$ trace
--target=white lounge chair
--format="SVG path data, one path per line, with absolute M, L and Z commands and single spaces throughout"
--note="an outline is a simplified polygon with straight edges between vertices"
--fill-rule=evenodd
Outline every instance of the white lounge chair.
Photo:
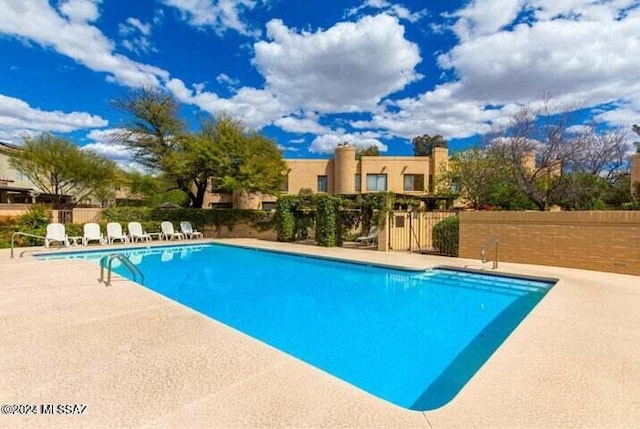
M 371 245 L 376 243 L 378 238 L 378 227 L 374 226 L 372 227 L 371 227 L 367 235 L 365 236 L 358 237 L 354 240 L 357 242 L 368 245 Z
M 179 239 L 184 239 L 184 235 L 181 233 L 175 231 L 174 228 L 173 224 L 169 221 L 163 221 L 161 224 L 161 228 L 162 232 L 161 235 L 164 239 L 168 240 Z
M 60 223 L 52 223 L 47 225 L 45 241 L 45 247 L 49 248 L 51 243 L 56 243 L 60 246 L 69 247 L 69 239 L 66 233 L 65 226 Z
M 193 238 L 203 238 L 203 234 L 200 232 L 196 230 L 194 230 L 190 222 L 188 221 L 184 221 L 180 222 L 180 227 L 182 232 L 186 237 L 190 239 Z
M 151 235 L 143 231 L 142 225 L 138 222 L 128 222 L 128 228 L 129 236 L 132 242 L 141 241 L 151 241 Z
M 109 244 L 113 244 L 116 239 L 123 243 L 128 243 L 129 239 L 126 234 L 123 234 L 122 227 L 119 223 L 115 222 L 111 222 L 107 224 L 107 236 Z
M 95 223 L 85 223 L 83 229 L 84 233 L 82 239 L 82 245 L 87 246 L 89 242 L 93 241 L 97 241 L 101 245 L 105 243 L 104 235 L 101 233 L 99 224 Z

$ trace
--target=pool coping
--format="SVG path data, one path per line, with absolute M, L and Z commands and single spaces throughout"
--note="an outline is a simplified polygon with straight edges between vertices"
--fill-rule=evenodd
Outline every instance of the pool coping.
M 560 268 L 501 263 L 500 273 L 513 273 L 543 277 L 557 274 L 558 282 L 450 403 L 435 410 L 423 412 L 407 410 L 374 397 L 300 361 L 277 353 L 269 357 L 274 363 L 243 381 L 193 402 L 183 395 L 174 397 L 180 405 L 172 411 L 144 422 L 153 426 L 255 426 L 458 427 L 496 427 L 631 426 L 640 419 L 640 410 L 632 405 L 640 403 L 640 366 L 635 357 L 640 351 L 640 318 L 636 311 L 640 302 L 637 284 L 639 277 Z M 12 297 L 11 306 L 0 299 L 0 314 L 15 314 L 17 328 L 27 313 L 32 319 L 61 313 L 58 309 L 65 301 L 56 301 L 54 294 L 42 308 L 34 308 L 34 303 L 51 288 L 66 297 L 66 290 L 79 292 L 95 285 L 95 265 L 73 260 L 74 276 L 66 275 L 63 262 L 46 264 L 26 256 L 14 264 L 0 263 L 0 278 L 13 279 L 7 297 Z M 246 339 L 242 335 L 166 298 L 159 298 L 129 280 L 119 280 L 115 287 L 95 289 L 86 300 L 99 299 L 107 315 L 98 322 L 113 327 L 133 313 L 116 313 L 108 309 L 130 305 L 162 309 L 168 314 L 166 327 L 189 322 L 184 334 L 197 343 L 225 337 L 225 347 L 232 351 L 238 341 L 257 353 L 270 353 L 264 344 Z M 461 269 L 482 267 L 477 261 L 401 253 L 319 248 L 245 239 L 192 241 L 185 244 L 217 243 L 321 257 L 325 259 L 376 265 L 395 270 L 402 266 L 414 272 L 445 265 Z M 0 371 L 8 386 L 0 387 L 0 399 L 5 399 L 10 380 L 19 383 L 21 392 L 40 391 L 37 385 L 26 391 L 29 380 L 21 377 L 19 369 L 32 364 L 53 365 L 50 360 L 42 361 L 50 349 L 65 356 L 67 346 L 41 338 L 47 348 L 33 349 L 25 342 L 30 333 L 0 339 L 1 351 L 9 353 L 26 346 L 18 362 L 8 361 Z M 100 414 L 99 401 L 93 404 L 96 420 L 74 420 L 81 426 L 101 426 L 107 417 L 128 427 L 130 422 L 118 420 L 124 408 L 134 415 L 142 415 L 135 407 L 143 398 L 135 398 L 127 391 L 114 390 L 112 394 L 96 392 L 121 405 L 120 409 Z M 68 329 L 91 328 L 96 322 L 82 320 L 81 307 L 73 307 L 69 324 L 60 327 L 45 325 L 47 337 L 74 336 Z M 92 332 L 96 339 L 117 348 L 122 339 L 109 336 L 110 329 L 101 328 Z M 60 361 L 54 367 L 71 377 L 81 369 Z M 45 420 L 12 420 L 18 427 L 44 424 Z M 69 426 L 70 420 L 46 420 L 46 426 Z M 143 320 L 135 325 L 142 331 L 156 326 Z M 109 246 L 97 251 L 126 249 L 132 246 Z M 163 390 L 156 393 L 156 401 L 172 392 Z M 47 277 L 36 288 L 31 279 Z M 187 356 L 192 353 L 185 348 L 174 353 Z M 114 294 L 133 297 L 127 300 L 115 299 Z M 182 373 L 189 375 L 193 369 L 177 368 Z M 482 274 L 498 274 L 492 270 L 478 270 Z M 192 326 L 208 326 L 204 332 Z M 598 372 L 594 373 L 594 362 L 598 363 Z M 132 314 L 147 314 L 139 309 Z

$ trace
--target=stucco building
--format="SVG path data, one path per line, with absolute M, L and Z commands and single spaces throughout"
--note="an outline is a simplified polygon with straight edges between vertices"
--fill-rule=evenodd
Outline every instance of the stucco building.
M 418 197 L 432 196 L 437 175 L 445 168 L 448 161 L 448 148 L 434 148 L 432 155 L 428 157 L 402 156 L 366 156 L 356 159 L 356 148 L 345 143 L 335 149 L 333 159 L 287 159 L 287 174 L 281 190 L 286 194 L 296 194 L 303 189 L 309 189 L 315 193 L 323 193 L 341 195 L 352 195 L 384 191 Z M 249 201 L 234 201 L 234 196 L 211 189 L 207 194 L 204 207 L 219 208 L 243 207 L 268 210 L 275 204 L 276 196 L 255 196 Z
M 7 142 L 0 141 L 0 204 L 10 204 L 31 203 L 35 202 L 35 198 L 37 193 L 37 187 L 25 176 L 16 170 L 10 165 L 9 161 L 12 154 L 20 150 L 19 147 L 13 145 Z
M 631 156 L 631 172 L 630 170 L 631 177 L 631 181 L 632 191 L 636 189 L 634 183 L 640 183 L 640 152 L 637 152 Z

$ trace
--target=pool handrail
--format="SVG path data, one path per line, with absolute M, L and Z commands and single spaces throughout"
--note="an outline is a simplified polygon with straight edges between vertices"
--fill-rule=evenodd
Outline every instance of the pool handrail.
M 139 284 L 144 284 L 144 275 L 139 268 L 135 266 L 127 256 L 122 253 L 116 253 L 103 256 L 100 260 L 100 277 L 97 282 L 105 283 L 106 286 L 110 286 L 111 282 L 112 264 L 114 259 L 118 259 L 130 270 L 134 277 L 134 282 L 136 279 L 136 275 L 139 275 L 141 279 Z M 105 261 L 107 261 L 107 278 L 106 282 L 104 281 L 104 277 Z
M 19 235 L 34 238 L 36 238 L 44 240 L 49 240 L 49 241 L 61 243 L 62 245 L 66 247 L 66 240 L 62 240 L 53 238 L 48 238 L 41 236 L 24 232 L 19 231 L 12 233 L 11 242 L 11 247 L 10 258 L 14 258 L 14 242 L 15 236 Z M 22 257 L 24 253 L 23 251 L 20 255 L 20 257 Z
M 498 269 L 498 253 L 499 241 L 497 236 L 492 236 L 484 245 L 481 251 L 481 262 L 486 264 L 487 260 L 486 257 L 486 253 L 489 248 L 492 244 L 495 244 L 495 255 L 493 260 L 492 269 Z

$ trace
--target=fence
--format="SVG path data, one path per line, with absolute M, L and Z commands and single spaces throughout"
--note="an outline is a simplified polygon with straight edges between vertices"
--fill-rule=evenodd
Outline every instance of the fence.
M 433 227 L 443 220 L 457 215 L 456 212 L 417 212 L 395 211 L 389 215 L 388 228 L 389 250 L 401 250 L 432 253 L 439 254 L 451 254 L 445 246 L 438 246 L 443 248 L 439 249 L 434 245 L 433 234 Z
M 640 211 L 584 211 L 582 212 L 464 212 L 460 214 L 460 257 L 478 259 L 483 246 L 493 235 L 500 241 L 499 261 L 558 266 L 640 275 Z
M 102 209 L 98 208 L 75 208 L 72 210 L 51 210 L 51 218 L 52 222 L 57 222 L 65 224 L 80 224 L 96 222 L 100 222 L 101 218 Z

